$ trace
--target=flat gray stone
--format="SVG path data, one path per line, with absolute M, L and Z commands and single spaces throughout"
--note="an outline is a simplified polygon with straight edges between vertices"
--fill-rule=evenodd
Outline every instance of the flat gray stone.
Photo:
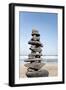
M 32 62 L 34 63 L 29 63 L 25 64 L 26 67 L 31 68 L 37 70 L 38 70 L 46 64 L 42 63 Z
M 39 41 L 29 41 L 28 44 L 39 46 L 43 47 L 43 44 Z
M 42 51 L 41 47 L 36 47 L 38 48 L 34 47 L 31 46 L 29 49 L 35 52 L 41 52 Z
M 35 58 L 33 59 L 26 59 L 23 61 L 28 62 L 32 62 L 39 61 L 43 61 L 43 59 L 41 58 Z
M 29 68 L 27 70 L 28 72 L 32 72 L 36 70 Z
M 34 53 L 29 54 L 29 56 L 42 56 L 42 53 L 37 52 L 39 53 L 34 52 Z
M 43 70 L 39 71 L 27 72 L 26 75 L 28 77 L 48 77 L 49 76 L 49 72 L 46 70 Z
M 40 36 L 39 32 L 38 31 L 38 30 L 33 29 L 32 32 L 32 36 L 35 35 Z
M 31 40 L 38 41 L 40 40 L 40 37 L 38 37 L 35 35 L 34 35 Z

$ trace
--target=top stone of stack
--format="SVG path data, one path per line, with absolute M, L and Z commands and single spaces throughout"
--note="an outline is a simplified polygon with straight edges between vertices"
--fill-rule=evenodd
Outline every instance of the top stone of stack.
M 34 35 L 39 36 L 40 36 L 40 35 L 37 30 L 33 29 L 32 32 L 32 37 Z
M 39 30 L 33 29 L 32 32 L 32 38 L 28 43 L 28 44 L 35 45 L 38 47 L 38 46 L 43 47 L 42 43 L 40 41 L 40 35 L 38 31 Z

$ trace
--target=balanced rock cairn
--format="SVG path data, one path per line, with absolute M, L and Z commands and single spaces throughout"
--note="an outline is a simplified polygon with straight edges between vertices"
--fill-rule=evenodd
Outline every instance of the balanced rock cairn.
M 32 45 L 31 46 L 29 49 L 31 50 L 31 54 L 28 55 L 28 59 L 25 60 L 25 62 L 29 62 L 28 63 L 24 65 L 28 68 L 27 71 L 26 76 L 29 77 L 47 77 L 49 74 L 47 70 L 41 70 L 41 68 L 44 64 L 45 63 L 41 63 L 42 59 L 41 57 L 42 55 L 41 51 L 42 52 L 41 46 L 42 47 L 43 47 L 42 43 L 40 41 L 40 35 L 38 31 L 36 30 L 32 30 L 32 39 L 27 43 Z

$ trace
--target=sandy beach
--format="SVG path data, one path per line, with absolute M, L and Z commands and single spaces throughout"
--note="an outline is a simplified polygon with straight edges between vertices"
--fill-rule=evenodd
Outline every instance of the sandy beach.
M 46 69 L 44 70 L 48 70 L 49 74 L 49 78 L 51 76 L 57 76 L 58 72 L 58 65 L 54 63 L 53 64 L 49 63 L 47 64 L 45 64 L 41 69 L 41 70 Z M 19 72 L 20 78 L 27 78 L 26 74 L 27 70 L 27 66 L 26 68 L 23 63 L 22 65 L 21 63 L 20 68 L 20 74 Z

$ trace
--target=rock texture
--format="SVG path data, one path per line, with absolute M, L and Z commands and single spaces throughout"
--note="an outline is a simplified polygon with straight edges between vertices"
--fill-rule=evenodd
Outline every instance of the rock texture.
M 47 77 L 49 74 L 50 73 L 46 70 L 43 70 L 39 71 L 29 71 L 25 74 L 29 77 Z
M 26 67 L 28 67 L 26 75 L 28 76 L 26 77 L 47 77 L 49 74 L 50 73 L 46 70 L 39 70 L 43 67 L 44 63 L 41 63 L 42 59 L 41 57 L 42 55 L 41 51 L 42 52 L 41 46 L 42 47 L 43 47 L 42 43 L 40 41 L 40 35 L 38 31 L 36 30 L 32 30 L 32 35 L 31 33 L 32 37 L 31 40 L 27 43 L 31 45 L 31 47 L 29 48 L 31 51 L 32 52 L 28 55 L 28 59 L 27 59 L 24 61 L 29 63 L 25 64 Z

